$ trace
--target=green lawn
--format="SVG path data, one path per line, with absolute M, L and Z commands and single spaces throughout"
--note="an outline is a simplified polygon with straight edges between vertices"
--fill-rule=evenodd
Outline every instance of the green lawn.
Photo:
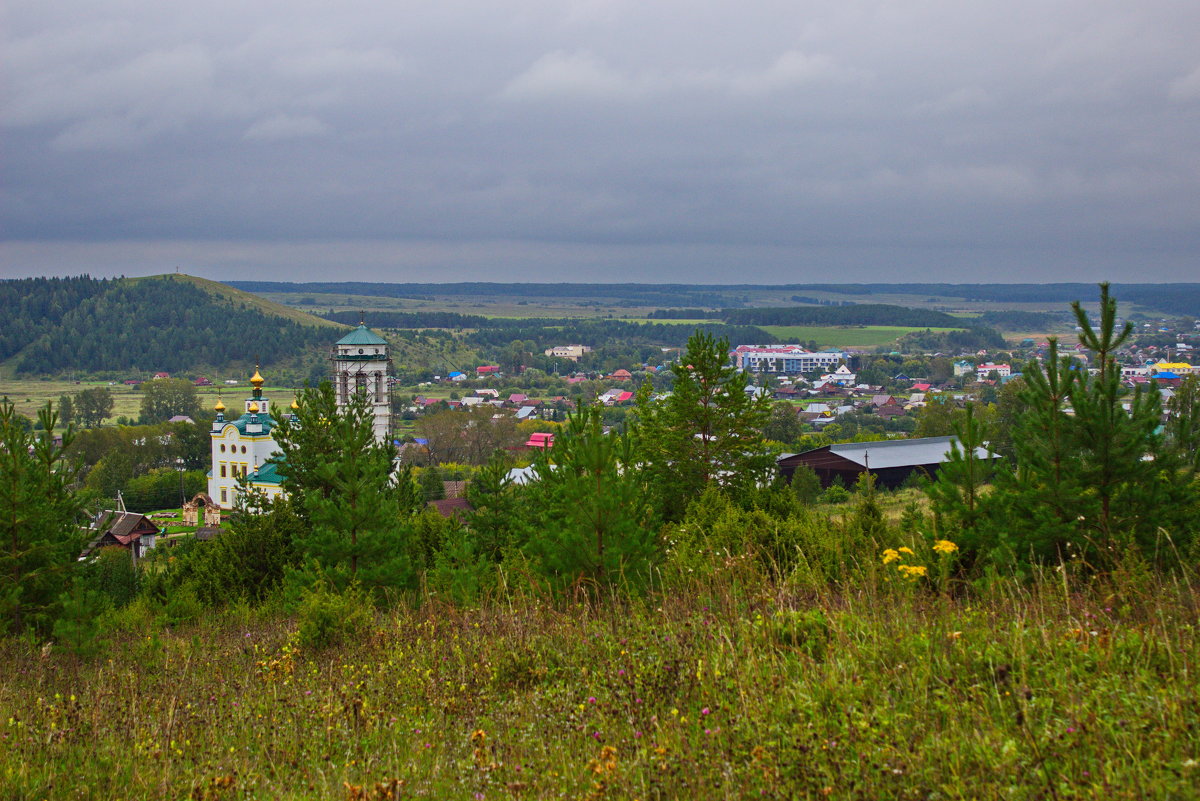
M 927 329 L 923 327 L 881 326 L 846 327 L 794 326 L 761 326 L 764 330 L 773 334 L 783 341 L 792 342 L 815 340 L 820 347 L 869 347 L 889 344 L 906 334 Z M 928 329 L 936 332 L 946 332 L 960 329 L 935 327 Z

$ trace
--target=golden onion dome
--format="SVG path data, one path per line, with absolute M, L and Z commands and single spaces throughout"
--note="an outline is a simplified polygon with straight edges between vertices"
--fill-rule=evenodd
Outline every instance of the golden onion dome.
M 265 380 L 260 374 L 258 366 L 256 364 L 255 374 L 251 377 L 250 382 L 256 389 L 260 389 L 265 382 Z
M 226 408 L 221 399 L 219 397 L 216 405 L 213 407 L 216 412 L 220 413 L 225 412 Z
M 299 410 L 300 407 L 297 401 L 294 398 L 291 404 L 291 408 L 294 410 Z
M 259 410 L 259 405 L 255 402 L 251 402 L 248 407 L 248 412 L 252 414 L 257 414 Z

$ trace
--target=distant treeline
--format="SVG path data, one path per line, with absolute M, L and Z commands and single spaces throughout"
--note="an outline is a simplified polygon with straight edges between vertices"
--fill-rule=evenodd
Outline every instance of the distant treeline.
M 1095 295 L 1095 285 L 1088 283 L 1010 284 L 950 284 L 934 283 L 900 284 L 869 283 L 858 285 L 813 284 L 795 288 L 833 292 L 841 294 L 917 294 L 938 297 L 960 298 L 964 300 L 1003 303 L 1041 302 L 1066 303 L 1077 300 L 1087 301 Z M 1137 304 L 1172 314 L 1188 316 L 1200 316 L 1200 283 L 1168 283 L 1164 284 L 1112 284 L 1112 293 L 1125 304 Z
M 857 296 L 876 294 L 912 294 L 998 303 L 1037 302 L 1065 303 L 1093 298 L 1096 285 L 1089 283 L 1008 284 L 924 283 L 806 284 L 773 285 L 753 284 L 723 285 L 663 284 L 487 283 L 483 282 L 399 284 L 360 282 L 299 283 L 238 281 L 228 285 L 251 292 L 335 293 L 400 298 L 440 296 L 559 298 L 605 298 L 631 305 L 672 307 L 691 306 L 705 308 L 744 308 L 747 292 L 758 291 L 818 292 Z M 1125 303 L 1137 304 L 1177 315 L 1200 316 L 1200 283 L 1172 283 L 1168 284 L 1114 284 L 1111 291 Z
M 228 286 L 254 293 L 296 293 L 356 295 L 394 298 L 465 297 L 511 297 L 549 299 L 574 299 L 585 298 L 604 301 L 612 305 L 637 306 L 656 306 L 683 303 L 706 307 L 741 306 L 745 301 L 732 287 L 679 284 L 656 285 L 652 284 L 514 283 L 489 283 L 485 282 L 401 284 L 362 282 L 319 282 L 301 283 L 246 281 L 229 281 Z
M 1016 331 L 1043 331 L 1054 327 L 1070 319 L 1067 312 L 1037 312 L 1014 310 L 1005 311 L 989 311 L 982 313 L 978 320 L 1001 330 Z
M 934 332 L 929 330 L 912 332 L 901 337 L 898 341 L 896 347 L 900 352 L 957 352 L 966 350 L 989 349 L 1003 349 L 1007 346 L 1003 336 L 993 328 L 985 327 L 977 327 L 966 330 L 957 330 L 945 332 Z
M 875 325 L 917 327 L 941 327 L 960 328 L 969 326 L 970 321 L 933 310 L 908 308 L 899 306 L 882 304 L 858 304 L 847 306 L 813 306 L 725 310 L 721 317 L 730 324 L 804 326 Z
M 710 310 L 687 308 L 659 309 L 647 316 L 652 319 L 716 319 L 738 325 L 808 325 L 813 326 L 878 325 L 914 327 L 950 327 L 963 328 L 978 324 L 973 320 L 954 317 L 942 312 L 883 304 L 827 303 L 816 306 Z
M 17 343 L 15 367 L 18 374 L 42 374 L 69 371 L 106 372 L 129 370 L 179 372 L 205 365 L 213 367 L 258 361 L 264 366 L 294 362 L 305 353 L 329 347 L 336 332 L 267 315 L 253 308 L 213 296 L 193 284 L 169 278 L 94 282 L 89 279 L 32 279 L 15 282 L 0 282 L 0 296 L 6 308 L 21 308 L 21 315 L 45 308 L 46 320 L 29 323 L 25 317 L 17 317 L 17 326 L 25 325 L 24 341 Z M 2 324 L 10 342 L 14 316 L 6 314 Z M 79 282 L 66 292 L 63 281 Z M 13 295 L 14 287 L 23 296 L 20 304 Z
M 668 347 L 683 347 L 695 331 L 700 330 L 728 340 L 731 345 L 746 344 L 771 344 L 779 339 L 758 327 L 709 323 L 695 325 L 641 323 L 607 319 L 579 319 L 575 318 L 540 319 L 491 320 L 489 327 L 478 329 L 467 337 L 468 342 L 481 347 L 495 347 L 507 345 L 514 340 L 533 341 L 540 349 L 559 344 L 582 344 L 594 347 L 618 342 L 627 345 L 650 344 Z
M 826 299 L 821 299 L 809 296 L 799 295 L 792 295 L 790 299 L 794 302 L 826 306 L 841 306 L 854 305 L 856 301 L 841 301 Z
M 617 341 L 628 344 L 651 344 L 673 347 L 685 345 L 688 338 L 697 328 L 730 340 L 733 345 L 749 343 L 765 344 L 777 341 L 774 337 L 756 326 L 730 325 L 717 322 L 695 326 L 633 322 L 600 318 L 494 318 L 445 312 L 368 312 L 360 318 L 369 326 L 379 328 L 459 328 L 476 329 L 465 338 L 469 344 L 485 348 L 506 346 L 514 340 L 531 341 L 543 348 L 570 343 L 596 347 Z M 323 315 L 326 319 L 353 324 L 359 322 L 360 312 L 336 312 Z
M 332 321 L 353 325 L 357 325 L 361 321 L 372 328 L 420 329 L 425 328 L 475 328 L 487 326 L 492 319 L 478 315 L 468 315 L 451 312 L 422 311 L 414 312 L 398 312 L 374 311 L 362 313 L 355 311 L 342 311 L 318 315 Z

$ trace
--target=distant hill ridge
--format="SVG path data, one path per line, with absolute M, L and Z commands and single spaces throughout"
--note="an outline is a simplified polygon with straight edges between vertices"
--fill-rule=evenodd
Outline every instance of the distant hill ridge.
M 1065 304 L 1075 300 L 1087 301 L 1095 296 L 1096 284 L 1065 282 L 1040 284 L 888 283 L 836 284 L 823 283 L 777 284 L 728 284 L 496 283 L 481 282 L 433 283 L 231 281 L 229 285 L 248 292 L 342 294 L 397 298 L 427 298 L 431 296 L 468 296 L 489 295 L 498 297 L 559 298 L 593 297 L 619 299 L 633 305 L 672 307 L 688 306 L 725 309 L 744 307 L 738 293 L 763 290 L 836 293 L 857 299 L 876 294 L 905 294 L 1002 303 L 1046 303 Z M 1112 284 L 1113 295 L 1123 304 L 1137 304 L 1170 314 L 1200 316 L 1200 282 L 1150 284 Z
M 0 281 L 0 308 L 7 310 L 0 322 L 0 357 L 18 374 L 52 374 L 70 371 L 91 372 L 152 371 L 183 372 L 201 365 L 211 367 L 259 362 L 265 367 L 295 363 L 305 355 L 328 348 L 342 326 L 205 279 L 178 274 L 133 279 L 41 278 Z

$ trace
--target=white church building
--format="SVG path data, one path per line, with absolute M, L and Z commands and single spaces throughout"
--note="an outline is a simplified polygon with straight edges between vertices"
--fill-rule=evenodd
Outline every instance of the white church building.
M 265 381 L 257 367 L 250 381 L 253 388 L 250 397 L 244 400 L 242 413 L 234 419 L 225 419 L 226 407 L 220 399 L 214 408 L 216 415 L 211 431 L 211 466 L 208 478 L 208 496 L 223 509 L 231 509 L 236 502 L 240 479 L 245 478 L 250 488 L 263 492 L 269 500 L 282 493 L 281 478 L 276 465 L 267 461 L 280 452 L 272 432 L 279 422 L 298 408 L 294 400 L 290 410 L 279 411 L 261 390 Z M 388 372 L 390 364 L 387 342 L 361 324 L 335 344 L 332 357 L 334 368 L 334 385 L 339 409 L 345 409 L 354 393 L 365 393 L 373 411 L 373 427 L 377 439 L 386 439 L 390 434 L 390 388 Z

